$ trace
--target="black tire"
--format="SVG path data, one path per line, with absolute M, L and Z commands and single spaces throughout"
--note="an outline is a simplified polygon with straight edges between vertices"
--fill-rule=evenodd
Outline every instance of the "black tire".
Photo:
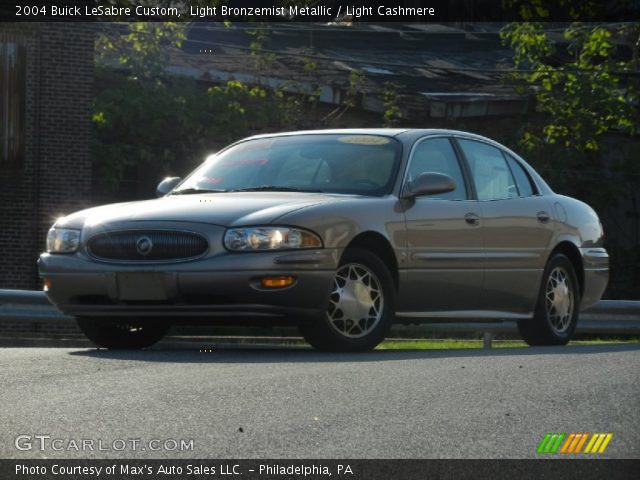
M 577 325 L 580 296 L 576 274 L 572 263 L 564 254 L 555 254 L 548 261 L 544 271 L 533 319 L 522 320 L 517 323 L 521 336 L 528 345 L 536 346 L 566 345 L 572 337 Z M 567 300 L 571 306 L 566 307 Z M 570 312 L 564 309 L 570 307 Z M 564 291 L 566 286 L 566 298 Z
M 391 327 L 395 313 L 396 292 L 393 278 L 386 265 L 374 254 L 367 250 L 359 248 L 350 248 L 344 253 L 336 273 L 326 312 L 321 318 L 301 325 L 300 329 L 305 339 L 316 349 L 326 351 L 354 352 L 371 350 L 385 338 Z M 343 305 L 346 311 L 352 310 L 351 316 L 360 318 L 354 321 L 336 305 Z M 347 281 L 349 290 L 354 296 L 345 296 L 343 292 L 347 289 Z M 367 311 L 366 302 L 372 303 Z M 355 295 L 361 297 L 356 300 Z
M 118 320 L 84 317 L 78 317 L 77 322 L 83 333 L 94 343 L 98 346 L 109 349 L 140 349 L 149 347 L 158 342 L 165 334 L 170 326 L 168 322 L 154 319 L 152 320 L 124 319 Z

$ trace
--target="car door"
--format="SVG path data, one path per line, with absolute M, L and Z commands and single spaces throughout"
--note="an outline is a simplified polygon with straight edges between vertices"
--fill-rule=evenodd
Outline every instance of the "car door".
M 534 183 L 520 162 L 506 152 L 492 145 L 471 139 L 457 138 L 457 142 L 465 158 L 473 180 L 477 197 L 482 207 L 483 221 L 481 229 L 485 251 L 485 269 L 483 294 L 481 308 L 485 310 L 526 314 L 533 311 L 546 258 L 547 249 L 553 235 L 550 199 L 538 194 Z
M 482 236 L 480 231 L 482 215 L 479 202 L 471 199 L 469 181 L 465 176 L 463 168 L 449 137 L 427 137 L 417 141 L 412 148 L 405 177 L 405 185 L 413 178 L 424 172 L 434 172 L 446 174 L 455 180 L 456 189 L 452 192 L 406 200 L 405 215 L 407 238 L 407 275 L 401 293 L 398 316 L 418 317 L 425 312 L 436 312 L 469 310 L 478 308 L 483 279 Z

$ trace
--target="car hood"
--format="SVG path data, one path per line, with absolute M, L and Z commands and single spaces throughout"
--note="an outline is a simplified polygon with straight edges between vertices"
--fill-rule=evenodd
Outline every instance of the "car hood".
M 147 221 L 173 221 L 206 223 L 224 226 L 244 225 L 275 222 L 281 216 L 303 208 L 330 202 L 336 202 L 346 199 L 343 195 L 320 194 L 299 192 L 227 192 L 221 193 L 173 195 L 151 200 L 115 204 L 97 207 L 77 212 L 59 220 L 55 225 L 73 228 L 81 228 L 85 226 L 96 226 L 100 224 Z

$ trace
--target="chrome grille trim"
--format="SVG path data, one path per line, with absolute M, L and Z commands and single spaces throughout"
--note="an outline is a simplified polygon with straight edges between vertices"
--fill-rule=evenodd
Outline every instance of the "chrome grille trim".
M 87 252 L 93 257 L 101 261 L 144 262 L 183 261 L 198 258 L 206 254 L 209 248 L 208 240 L 200 234 L 194 232 L 175 230 L 159 230 L 122 230 L 99 233 L 91 237 L 87 243 Z M 143 236 L 151 240 L 153 247 L 147 255 L 140 254 L 136 244 Z

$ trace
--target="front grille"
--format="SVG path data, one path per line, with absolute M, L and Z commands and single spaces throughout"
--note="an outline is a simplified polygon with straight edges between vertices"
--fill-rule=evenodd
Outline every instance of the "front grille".
M 91 255 L 99 259 L 126 261 L 152 261 L 183 260 L 195 258 L 204 255 L 209 247 L 206 239 L 200 235 L 192 232 L 172 231 L 144 231 L 125 231 L 102 233 L 91 238 L 88 244 L 88 250 Z

